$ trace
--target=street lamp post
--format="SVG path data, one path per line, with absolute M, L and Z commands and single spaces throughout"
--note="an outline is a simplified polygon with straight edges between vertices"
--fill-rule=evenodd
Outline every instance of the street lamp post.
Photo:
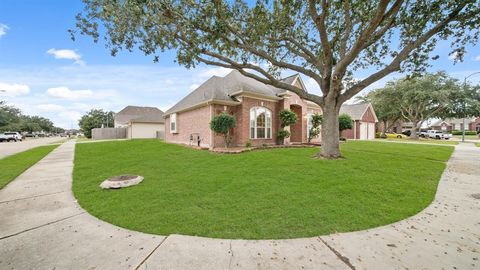
M 467 83 L 467 79 L 472 76 L 479 74 L 480 74 L 480 72 L 474 72 L 464 78 L 464 90 L 466 90 Z M 463 119 L 462 136 L 462 142 L 466 141 L 465 140 L 465 115 L 463 115 Z M 463 110 L 465 110 L 465 99 L 463 102 Z

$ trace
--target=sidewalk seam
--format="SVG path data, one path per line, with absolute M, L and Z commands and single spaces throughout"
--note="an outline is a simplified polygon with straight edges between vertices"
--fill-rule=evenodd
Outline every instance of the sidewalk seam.
M 338 258 L 339 259 L 349 267 L 350 269 L 355 270 L 356 270 L 355 266 L 352 265 L 348 257 L 344 256 L 338 251 L 328 244 L 323 238 L 319 237 L 318 237 L 320 241 L 332 251 Z
M 37 229 L 43 227 L 60 222 L 74 217 L 85 213 L 86 212 L 82 212 L 74 215 L 69 216 L 61 219 L 50 222 L 31 228 L 6 236 L 0 237 L 0 240 L 3 240 L 11 237 L 16 236 L 23 233 Z
M 142 265 L 146 262 L 151 255 L 162 245 L 169 236 L 166 236 L 150 253 L 142 260 L 138 266 L 133 269 L 138 270 L 141 266 Z
M 12 202 L 21 200 L 25 200 L 39 197 L 53 195 L 66 192 L 67 191 L 60 191 L 58 192 L 50 193 L 38 195 L 27 197 L 20 198 L 9 200 L 4 201 L 0 201 L 0 204 Z

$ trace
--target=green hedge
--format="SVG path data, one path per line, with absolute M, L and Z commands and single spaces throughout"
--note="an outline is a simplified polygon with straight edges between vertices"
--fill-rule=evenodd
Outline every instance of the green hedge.
M 452 133 L 452 135 L 462 135 L 462 131 L 460 130 L 453 130 Z M 477 135 L 477 132 L 475 131 L 465 131 L 465 135 Z

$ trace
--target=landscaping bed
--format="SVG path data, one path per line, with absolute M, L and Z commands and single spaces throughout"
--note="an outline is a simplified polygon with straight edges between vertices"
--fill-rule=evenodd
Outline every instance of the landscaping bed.
M 239 155 L 220 155 L 206 151 L 199 151 L 181 146 L 163 143 L 156 140 L 133 140 L 76 145 L 73 191 L 81 206 L 100 219 L 128 229 L 163 235 L 178 234 L 223 238 L 264 239 L 280 239 L 317 236 L 337 232 L 354 231 L 388 224 L 416 214 L 430 204 L 434 197 L 439 179 L 452 152 L 454 147 L 411 144 L 389 144 L 365 141 L 349 141 L 341 145 L 345 160 L 324 160 L 311 158 L 318 152 L 319 148 L 286 148 L 246 152 Z M 144 181 L 138 185 L 117 190 L 102 190 L 98 184 L 110 177 L 124 174 L 144 175 Z

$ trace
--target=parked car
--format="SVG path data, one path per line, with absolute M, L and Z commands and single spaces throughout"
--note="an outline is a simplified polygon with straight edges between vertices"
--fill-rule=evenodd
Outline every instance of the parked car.
M 393 133 L 386 133 L 387 138 L 395 138 L 402 139 L 407 137 L 407 136 L 403 134 Z
M 14 142 L 18 141 L 22 141 L 23 138 L 21 134 L 17 132 L 5 132 L 1 134 L 0 135 L 0 142 L 4 142 L 7 141 L 9 142 L 14 141 Z
M 409 137 L 411 134 L 411 130 L 406 130 L 402 132 L 402 134 Z
M 452 134 L 450 134 L 440 130 L 428 130 L 427 132 L 428 138 L 437 139 L 443 139 L 447 140 L 451 138 L 452 138 Z
M 424 138 L 428 138 L 428 131 L 430 130 L 425 130 L 424 129 L 420 130 L 418 133 L 417 131 L 417 136 Z

